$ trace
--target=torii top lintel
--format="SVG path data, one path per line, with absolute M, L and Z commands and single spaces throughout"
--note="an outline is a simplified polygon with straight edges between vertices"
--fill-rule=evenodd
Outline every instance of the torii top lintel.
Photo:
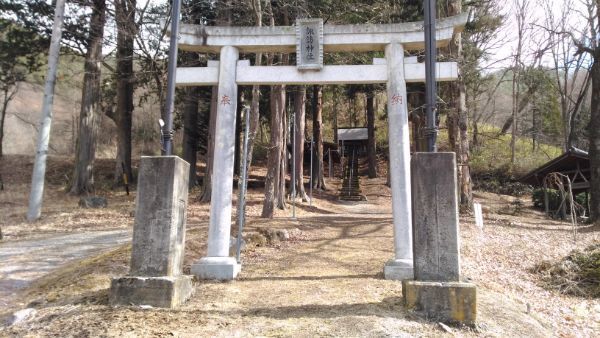
M 180 29 L 180 36 L 178 45 L 181 50 L 200 52 L 218 53 L 223 46 L 236 46 L 242 53 L 259 52 L 279 52 L 294 53 L 296 49 L 296 31 L 294 26 L 265 26 L 261 27 L 253 26 L 242 27 L 228 26 L 209 26 L 181 24 Z M 424 50 L 424 30 L 423 21 L 415 22 L 391 24 L 335 25 L 324 25 L 324 52 L 356 52 L 383 51 L 386 45 L 392 42 L 399 42 L 403 44 L 405 50 Z M 468 19 L 468 12 L 438 20 L 436 27 L 436 38 L 438 47 L 446 46 L 454 34 L 462 31 Z

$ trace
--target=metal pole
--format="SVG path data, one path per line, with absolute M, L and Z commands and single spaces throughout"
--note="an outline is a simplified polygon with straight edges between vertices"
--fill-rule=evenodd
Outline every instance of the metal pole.
M 243 146 L 243 160 L 241 161 L 240 180 L 238 204 L 238 226 L 237 245 L 236 258 L 238 263 L 241 263 L 241 251 L 242 237 L 243 229 L 245 221 L 245 198 L 247 183 L 247 158 L 249 133 L 250 115 L 250 108 L 246 107 L 243 109 L 245 116 L 245 124 Z
M 435 72 L 436 58 L 436 39 L 435 35 L 436 29 L 436 4 L 435 0 L 424 0 L 424 15 L 425 19 L 424 23 L 425 33 L 425 57 L 426 79 L 426 103 L 427 125 L 426 131 L 428 148 L 429 153 L 437 151 L 436 142 L 437 137 L 436 114 L 436 101 L 437 97 L 436 88 L 436 76 Z
M 176 74 L 178 51 L 177 46 L 179 34 L 179 21 L 181 6 L 181 0 L 173 0 L 172 5 L 171 30 L 168 66 L 167 93 L 164 110 L 165 110 L 166 123 L 163 130 L 164 155 L 168 156 L 172 154 L 172 139 L 174 103 L 176 78 Z
M 312 206 L 312 200 L 313 180 L 313 140 L 311 136 L 310 151 L 311 154 L 310 159 L 310 187 L 309 196 L 310 194 L 309 202 L 309 206 Z
M 295 111 L 292 114 L 292 118 L 291 120 L 293 128 L 292 137 L 292 147 L 293 145 L 292 154 L 292 209 L 292 218 L 296 220 L 296 183 L 296 138 L 297 135 L 296 130 L 296 125 L 295 116 L 296 116 Z
M 32 176 L 32 180 L 28 211 L 27 216 L 27 220 L 31 222 L 37 220 L 41 215 L 41 210 L 43 197 L 46 163 L 51 128 L 54 93 L 59 56 L 63 25 L 63 20 L 65 5 L 65 0 L 57 0 L 56 3 L 54 20 L 51 41 L 48 58 L 48 70 L 45 84 L 43 104 L 34 166 Z

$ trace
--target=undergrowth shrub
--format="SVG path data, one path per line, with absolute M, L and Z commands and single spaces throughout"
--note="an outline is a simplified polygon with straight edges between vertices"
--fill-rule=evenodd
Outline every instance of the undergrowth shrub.
M 473 173 L 472 177 L 474 186 L 474 189 L 486 191 L 494 193 L 515 196 L 522 196 L 531 192 L 531 187 L 515 180 L 513 176 L 509 174 L 507 169 L 500 168 L 499 169 L 482 172 Z
M 532 272 L 540 275 L 542 286 L 548 289 L 557 290 L 561 293 L 583 297 L 587 297 L 600 298 L 600 243 L 595 243 L 582 251 L 576 250 L 572 251 L 568 256 L 556 262 L 543 261 L 532 268 Z

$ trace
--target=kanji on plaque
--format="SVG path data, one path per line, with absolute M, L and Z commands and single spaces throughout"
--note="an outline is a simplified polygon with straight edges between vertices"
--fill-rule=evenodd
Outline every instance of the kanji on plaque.
M 223 95 L 220 102 L 222 106 L 223 105 L 229 105 L 231 104 L 231 100 L 229 96 L 227 95 Z
M 323 23 L 322 19 L 299 19 L 296 21 L 297 39 L 297 68 L 303 70 L 320 70 L 323 66 Z
M 391 100 L 392 105 L 402 104 L 403 102 L 403 98 L 402 96 L 398 94 L 394 94 L 391 99 Z

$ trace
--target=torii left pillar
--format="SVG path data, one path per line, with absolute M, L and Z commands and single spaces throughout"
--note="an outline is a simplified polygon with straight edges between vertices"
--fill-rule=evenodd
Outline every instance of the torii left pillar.
M 192 265 L 191 272 L 200 279 L 219 280 L 233 280 L 240 271 L 241 267 L 234 258 L 229 256 L 229 251 L 232 205 L 233 174 L 234 170 L 235 134 L 237 99 L 236 69 L 239 52 L 237 48 L 230 46 L 221 47 L 219 70 L 218 103 L 216 121 L 212 184 L 210 215 L 207 255 Z

